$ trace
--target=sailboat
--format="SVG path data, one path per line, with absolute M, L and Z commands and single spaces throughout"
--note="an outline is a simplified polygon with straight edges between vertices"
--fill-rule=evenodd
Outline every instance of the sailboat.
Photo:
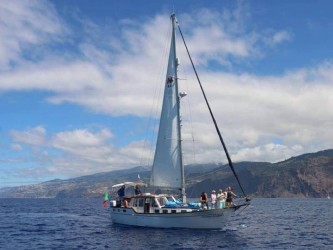
M 156 146 L 150 182 L 150 186 L 157 187 L 168 188 L 178 190 L 180 199 L 176 200 L 177 195 L 149 193 L 143 193 L 122 197 L 121 200 L 111 200 L 110 204 L 111 218 L 114 223 L 135 226 L 159 228 L 177 228 L 200 229 L 222 229 L 226 224 L 229 217 L 242 207 L 248 206 L 251 200 L 247 199 L 236 173 L 207 99 L 203 89 L 186 44 L 175 14 L 171 14 L 171 19 L 172 29 L 168 65 L 165 81 L 164 95 Z M 240 204 L 222 208 L 217 208 L 213 209 L 199 206 L 195 204 L 187 202 L 185 183 L 184 167 L 182 153 L 181 123 L 180 116 L 180 100 L 184 95 L 184 93 L 179 93 L 178 86 L 177 68 L 179 64 L 176 53 L 176 29 L 178 28 L 199 83 L 217 132 L 227 157 L 229 164 L 244 195 L 244 201 Z M 121 186 L 131 186 L 142 185 L 142 183 L 128 182 L 114 185 L 115 188 Z

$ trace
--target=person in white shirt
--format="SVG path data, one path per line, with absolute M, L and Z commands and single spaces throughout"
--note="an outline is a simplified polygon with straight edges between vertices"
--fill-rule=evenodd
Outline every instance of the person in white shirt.
M 215 190 L 212 190 L 211 199 L 212 209 L 215 209 L 216 207 L 216 203 L 217 199 L 216 192 Z
M 217 207 L 220 208 L 224 208 L 225 206 L 225 200 L 226 196 L 222 189 L 220 189 L 218 194 L 217 195 Z

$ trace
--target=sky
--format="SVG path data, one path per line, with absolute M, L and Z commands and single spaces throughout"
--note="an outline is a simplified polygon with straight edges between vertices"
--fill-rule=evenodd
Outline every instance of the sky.
M 96 1 L 82 0 L 29 0 L 0 1 L 0 187 L 31 184 L 59 178 L 64 179 L 85 175 L 151 164 L 156 136 L 170 40 L 170 13 L 175 12 L 210 103 L 233 161 L 262 161 L 277 162 L 300 154 L 333 148 L 333 19 L 332 14 L 333 2 L 328 0 L 282 1 L 189 0 L 169 1 L 163 0 L 129 1 L 100 0 Z M 184 159 L 185 164 L 198 163 L 227 163 L 183 46 L 177 42 L 179 65 L 179 89 L 189 94 L 181 102 Z

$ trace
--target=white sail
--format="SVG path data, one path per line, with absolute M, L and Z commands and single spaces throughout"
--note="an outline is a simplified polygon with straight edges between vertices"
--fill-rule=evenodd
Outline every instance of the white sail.
M 182 188 L 182 167 L 181 144 L 179 108 L 178 84 L 177 79 L 177 67 L 178 65 L 176 55 L 175 35 L 174 26 L 175 20 L 173 16 L 173 29 L 171 41 L 168 65 L 167 74 L 165 84 L 163 103 L 156 147 L 151 178 L 151 185 L 155 186 L 164 187 Z

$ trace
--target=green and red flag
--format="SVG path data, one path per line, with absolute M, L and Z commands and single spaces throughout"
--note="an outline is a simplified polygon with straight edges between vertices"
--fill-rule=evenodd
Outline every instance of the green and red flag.
M 108 193 L 106 192 L 105 191 L 104 196 L 103 207 L 106 208 L 107 207 L 107 203 L 109 199 L 108 197 Z

